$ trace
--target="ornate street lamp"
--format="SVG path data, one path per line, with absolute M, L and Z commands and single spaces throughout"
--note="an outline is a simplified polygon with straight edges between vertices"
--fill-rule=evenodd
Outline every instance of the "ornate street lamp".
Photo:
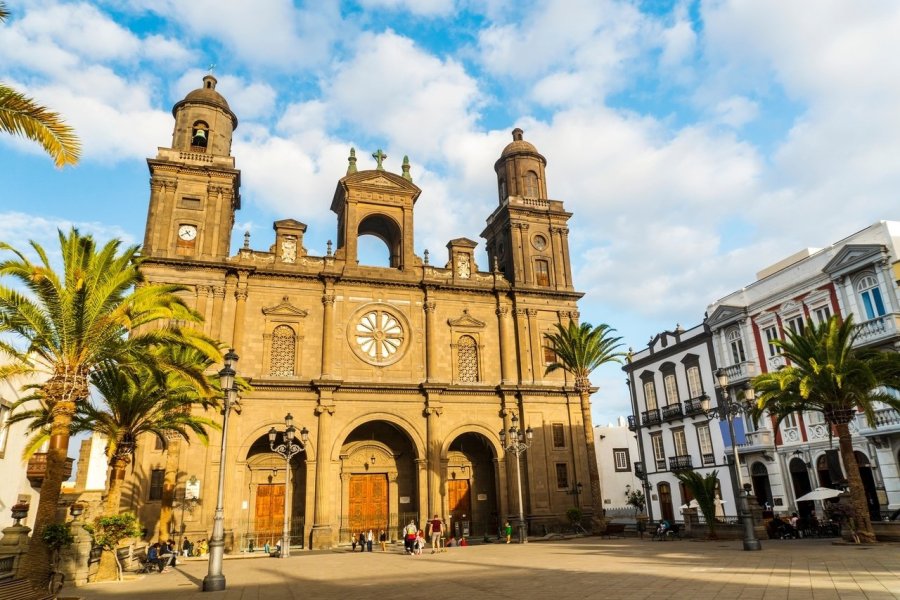
M 525 531 L 525 526 L 521 480 L 520 457 L 531 445 L 533 437 L 533 429 L 529 426 L 524 432 L 518 428 L 518 416 L 514 413 L 511 418 L 512 424 L 508 431 L 509 435 L 509 443 L 507 446 L 507 432 L 501 429 L 499 433 L 501 444 L 507 452 L 515 455 L 516 459 L 515 463 L 516 467 L 518 498 L 518 521 L 517 526 L 519 543 L 527 543 L 527 537 Z
M 580 509 L 580 496 L 583 490 L 583 484 L 580 482 L 576 482 L 571 490 L 567 490 L 567 494 L 575 497 L 576 507 Z
M 209 544 L 209 557 L 208 574 L 203 580 L 202 587 L 203 591 L 220 591 L 225 589 L 226 581 L 222 571 L 224 555 L 224 498 L 226 447 L 229 415 L 232 409 L 239 413 L 240 409 L 235 382 L 236 373 L 234 366 L 239 357 L 231 348 L 224 356 L 224 367 L 219 371 L 220 383 L 224 398 L 222 411 L 223 419 L 216 506 L 214 516 L 213 532 Z
M 279 432 L 273 427 L 267 432 L 271 451 L 285 458 L 286 465 L 284 501 L 285 505 L 283 525 L 283 533 L 280 557 L 286 558 L 290 556 L 290 511 L 291 506 L 290 495 L 290 488 L 291 458 L 304 451 L 309 438 L 307 429 L 303 427 L 300 431 L 300 443 L 295 443 L 296 429 L 293 424 L 293 417 L 289 412 L 285 417 L 285 430 L 282 434 L 282 444 L 275 445 Z
M 761 545 L 755 534 L 753 518 L 749 506 L 749 497 L 752 486 L 744 482 L 740 466 L 739 455 L 734 426 L 734 420 L 737 416 L 748 414 L 755 397 L 753 388 L 747 383 L 744 389 L 744 397 L 743 401 L 731 395 L 728 388 L 729 380 L 725 369 L 720 368 L 715 373 L 718 383 L 717 388 L 721 398 L 717 407 L 711 409 L 709 396 L 704 393 L 701 397 L 701 408 L 708 418 L 714 418 L 727 421 L 731 438 L 736 488 L 735 492 L 739 502 L 741 517 L 744 527 L 743 550 L 748 551 L 761 550 Z

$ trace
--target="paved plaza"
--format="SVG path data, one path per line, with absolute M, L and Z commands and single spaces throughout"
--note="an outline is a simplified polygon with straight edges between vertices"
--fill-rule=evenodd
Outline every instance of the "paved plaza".
M 192 560 L 178 565 L 171 573 L 146 575 L 123 583 L 105 583 L 64 590 L 61 596 L 91 599 L 121 598 L 178 600 L 227 598 L 236 600 L 291 599 L 315 600 L 359 598 L 452 600 L 488 598 L 599 599 L 637 598 L 756 599 L 900 598 L 900 545 L 857 546 L 832 545 L 830 540 L 800 540 L 764 541 L 763 552 L 743 552 L 738 541 L 700 542 L 685 540 L 666 542 L 632 539 L 590 538 L 533 542 L 526 545 L 491 544 L 449 549 L 444 553 L 408 557 L 397 549 L 363 554 L 344 551 L 302 553 L 283 560 L 266 558 L 226 559 L 227 591 L 202 594 L 199 587 L 208 567 L 205 561 Z

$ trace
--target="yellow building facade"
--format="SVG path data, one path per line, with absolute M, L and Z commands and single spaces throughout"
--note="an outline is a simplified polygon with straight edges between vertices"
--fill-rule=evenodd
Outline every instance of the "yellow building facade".
M 235 211 L 240 210 L 240 172 L 231 153 L 231 138 L 238 121 L 210 75 L 172 109 L 176 121 L 171 145 L 148 162 L 151 176 L 143 271 L 148 282 L 183 284 L 190 302 L 205 319 L 205 332 L 234 348 L 240 359 L 236 369 L 253 387 L 241 396 L 241 414 L 232 414 L 227 438 L 225 523 L 229 550 L 259 547 L 280 537 L 285 506 L 291 517 L 292 544 L 318 548 L 344 543 L 361 530 L 385 529 L 393 540 L 411 518 L 422 526 L 431 515 L 440 514 L 455 533 L 491 534 L 518 510 L 515 458 L 503 450 L 498 431 L 510 427 L 513 414 L 534 430 L 533 446 L 522 456 L 521 477 L 525 512 L 532 534 L 565 521 L 565 510 L 580 503 L 590 513 L 591 499 L 582 407 L 567 373 L 543 374 L 553 354 L 544 349 L 543 334 L 578 316 L 568 251 L 567 213 L 561 202 L 548 199 L 544 157 L 517 130 L 495 164 L 499 199 L 485 202 L 488 265 L 476 264 L 476 242 L 464 237 L 448 241 L 448 256 L 437 264 L 414 252 L 414 208 L 421 191 L 413 182 L 406 159 L 399 175 L 385 170 L 379 150 L 375 170 L 357 170 L 354 151 L 330 201 L 337 218 L 336 243 L 322 256 L 309 253 L 304 243 L 306 225 L 292 218 L 274 222 L 274 245 L 262 250 L 249 247 L 249 235 L 235 256 L 230 253 Z M 194 539 L 209 537 L 215 502 L 221 434 L 212 431 L 210 444 L 162 444 L 144 439 L 137 450 L 134 483 L 125 491 L 123 504 L 136 511 L 151 532 L 159 525 L 162 498 L 174 493 L 175 509 L 162 529 Z M 291 485 L 285 500 L 285 461 L 271 452 L 266 432 L 273 426 L 282 431 L 286 413 L 310 432 L 305 451 L 291 461 Z M 383 240 L 391 257 L 386 268 L 358 264 L 358 239 L 367 234 Z M 575 496 L 576 483 L 583 483 L 584 493 Z

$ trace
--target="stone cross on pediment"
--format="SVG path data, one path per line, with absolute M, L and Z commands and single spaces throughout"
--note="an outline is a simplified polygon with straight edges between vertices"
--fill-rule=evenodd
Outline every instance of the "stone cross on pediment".
M 371 155 L 375 158 L 377 163 L 376 170 L 384 171 L 383 164 L 382 164 L 384 159 L 389 158 L 380 148 Z

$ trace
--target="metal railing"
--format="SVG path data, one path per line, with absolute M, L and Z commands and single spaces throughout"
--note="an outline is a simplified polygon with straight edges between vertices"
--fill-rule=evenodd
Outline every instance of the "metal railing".
M 660 417 L 660 413 L 658 409 L 651 409 L 653 410 L 644 411 L 642 414 L 642 425 L 647 426 L 659 424 L 661 421 Z
M 635 419 L 634 415 L 628 415 L 627 418 L 628 427 L 629 431 L 634 431 L 636 430 L 636 426 Z
M 685 416 L 691 416 L 704 413 L 701 400 L 699 397 L 690 399 L 684 402 L 684 412 Z
M 684 417 L 682 407 L 680 403 L 670 405 L 664 406 L 662 409 L 662 419 L 665 421 L 670 421 L 680 419 Z
M 643 462 L 639 461 L 634 461 L 634 473 L 636 477 L 640 479 L 644 479 L 645 473 Z
M 692 461 L 692 457 L 689 455 L 677 455 L 669 458 L 669 469 L 673 471 L 691 469 L 693 468 Z
M 250 523 L 245 531 L 241 533 L 239 543 L 241 552 L 252 552 L 263 551 L 267 542 L 272 552 L 283 537 L 283 525 L 267 523 Z M 290 537 L 290 548 L 305 548 L 305 518 L 295 518 L 291 520 Z
M 401 513 L 393 513 L 384 518 L 361 519 L 357 517 L 352 519 L 350 515 L 343 515 L 340 520 L 341 525 L 338 532 L 338 544 L 351 544 L 351 536 L 356 540 L 361 532 L 366 533 L 372 529 L 376 544 L 381 530 L 387 533 L 388 541 L 393 542 L 403 539 L 403 529 L 413 520 L 420 529 L 425 530 L 425 523 L 416 512 L 403 512 Z M 446 520 L 445 525 L 449 526 Z

